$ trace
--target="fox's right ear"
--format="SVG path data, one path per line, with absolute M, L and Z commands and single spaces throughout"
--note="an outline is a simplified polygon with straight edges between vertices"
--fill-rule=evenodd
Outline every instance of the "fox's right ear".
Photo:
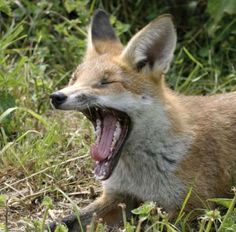
M 94 12 L 89 29 L 88 34 L 87 55 L 92 53 L 93 54 L 100 55 L 106 53 L 112 53 L 117 54 L 121 52 L 123 48 L 123 47 L 119 39 L 116 35 L 110 23 L 109 18 L 105 11 L 104 11 L 100 9 Z
M 164 73 L 168 71 L 173 55 L 176 44 L 176 34 L 175 29 L 170 16 L 168 15 L 164 15 L 159 17 L 151 22 L 134 36 L 129 42 L 126 47 L 122 53 L 121 58 L 127 63 L 132 67 L 139 71 L 154 72 L 159 72 Z

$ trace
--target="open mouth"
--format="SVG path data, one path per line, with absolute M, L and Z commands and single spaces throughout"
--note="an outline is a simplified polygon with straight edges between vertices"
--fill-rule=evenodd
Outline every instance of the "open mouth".
M 91 121 L 94 127 L 96 136 L 96 141 L 91 147 L 90 153 L 92 157 L 96 162 L 94 172 L 97 178 L 101 180 L 104 180 L 109 178 L 117 164 L 120 156 L 120 152 L 123 145 L 128 135 L 130 124 L 130 120 L 129 116 L 125 113 L 117 110 L 104 108 L 100 108 L 94 107 L 82 111 L 85 116 Z

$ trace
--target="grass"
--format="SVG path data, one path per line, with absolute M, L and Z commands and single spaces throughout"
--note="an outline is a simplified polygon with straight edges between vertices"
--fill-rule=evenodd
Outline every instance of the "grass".
M 93 178 L 91 161 L 89 155 L 89 146 L 93 140 L 93 134 L 90 124 L 81 114 L 74 112 L 58 112 L 51 109 L 49 102 L 49 94 L 67 83 L 71 73 L 81 59 L 86 43 L 86 26 L 94 9 L 101 6 L 113 13 L 111 19 L 121 38 L 125 42 L 136 29 L 145 25 L 149 20 L 162 13 L 168 11 L 168 7 L 163 3 L 152 1 L 145 9 L 145 14 L 140 15 L 144 9 L 144 1 L 137 1 L 128 5 L 124 3 L 116 4 L 112 1 L 66 1 L 62 2 L 41 0 L 36 3 L 27 0 L 17 1 L 0 1 L 0 177 L 0 231 L 42 231 L 43 224 L 49 219 L 55 219 L 69 213 L 72 202 L 80 207 L 89 204 L 100 192 L 100 184 Z M 202 94 L 222 93 L 236 90 L 236 50 L 232 44 L 236 44 L 235 29 L 236 22 L 234 15 L 226 14 L 217 22 L 204 11 L 201 18 L 194 14 L 190 19 L 191 27 L 188 31 L 180 30 L 180 37 L 172 67 L 167 78 L 169 85 L 178 92 L 191 95 Z M 163 212 L 153 203 L 148 203 L 133 212 L 138 218 L 137 225 L 125 219 L 127 215 L 123 214 L 124 228 L 128 231 L 140 231 L 144 223 L 146 231 L 236 231 L 236 213 L 232 206 L 236 203 L 234 197 L 223 211 L 203 209 L 200 217 L 196 225 L 190 225 L 188 218 L 192 215 L 186 215 L 184 211 L 185 202 L 175 223 L 170 223 L 167 215 Z M 99 224 L 100 231 L 104 231 L 104 225 Z M 58 231 L 66 231 L 62 226 Z M 221 206 L 223 201 L 216 200 Z M 215 30 L 210 30 L 213 24 Z M 145 224 L 147 220 L 151 223 Z

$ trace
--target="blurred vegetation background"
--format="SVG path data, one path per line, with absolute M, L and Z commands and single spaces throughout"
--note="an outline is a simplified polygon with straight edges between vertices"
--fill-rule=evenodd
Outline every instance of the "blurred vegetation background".
M 173 14 L 177 29 L 179 39 L 174 62 L 168 76 L 168 81 L 173 88 L 180 92 L 188 94 L 204 94 L 234 90 L 236 85 L 235 69 L 236 59 L 236 2 L 232 0 L 225 1 L 221 0 L 170 0 L 130 1 L 86 0 L 82 1 L 76 0 L 52 1 L 42 0 L 35 1 L 25 0 L 18 1 L 10 0 L 0 0 L 0 113 L 11 107 L 19 106 L 28 108 L 39 114 L 44 113 L 49 107 L 48 96 L 51 92 L 67 83 L 72 71 L 80 61 L 86 45 L 86 29 L 94 9 L 103 8 L 111 15 L 111 21 L 122 41 L 126 43 L 131 36 L 151 20 L 163 13 L 169 13 Z M 23 121 L 27 119 L 21 113 L 16 120 L 15 114 L 1 121 L 1 135 L 14 136 L 22 130 L 22 122 L 19 126 L 19 120 Z
M 172 13 L 178 34 L 178 43 L 171 69 L 167 76 L 167 81 L 172 88 L 181 93 L 188 94 L 204 94 L 221 93 L 236 90 L 236 0 L 139 0 L 135 1 L 127 0 L 33 0 L 0 0 L 0 193 L 9 190 L 6 183 L 17 184 L 17 179 L 31 180 L 31 191 L 36 192 L 45 188 L 44 195 L 49 191 L 47 183 L 55 183 L 68 191 L 70 182 L 73 187 L 81 180 L 86 184 L 84 176 L 88 175 L 87 164 L 76 166 L 73 159 L 69 171 L 65 171 L 68 164 L 66 160 L 87 153 L 92 139 L 88 122 L 81 116 L 76 115 L 75 119 L 70 116 L 53 112 L 49 103 L 49 94 L 66 84 L 72 72 L 80 61 L 86 46 L 86 39 L 87 27 L 94 10 L 98 8 L 103 8 L 109 13 L 112 24 L 123 43 L 127 42 L 132 35 L 144 26 L 151 20 L 163 13 Z M 22 186 L 18 186 L 18 191 L 22 190 Z M 64 167 L 60 169 L 57 165 Z M 71 132 L 68 128 L 72 128 Z

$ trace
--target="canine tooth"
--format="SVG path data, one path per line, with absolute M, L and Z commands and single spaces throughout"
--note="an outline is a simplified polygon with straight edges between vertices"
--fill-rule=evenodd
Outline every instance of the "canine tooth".
M 119 121 L 117 121 L 116 124 L 116 129 L 113 135 L 113 138 L 112 143 L 110 149 L 111 152 L 113 150 L 116 143 L 120 136 L 121 132 L 121 127 Z
M 97 139 L 96 137 L 96 141 L 97 143 L 100 139 L 101 131 L 101 122 L 98 118 L 96 121 L 96 127 L 95 131 L 96 135 Z
M 117 140 L 116 140 L 114 136 L 113 137 L 112 143 L 110 149 L 112 151 L 114 147 Z
M 114 133 L 114 137 L 116 141 L 117 141 L 117 140 L 119 137 L 121 133 L 121 127 L 119 122 L 117 121 L 116 125 L 116 129 Z
M 100 119 L 96 119 L 96 127 L 101 127 L 101 120 Z

